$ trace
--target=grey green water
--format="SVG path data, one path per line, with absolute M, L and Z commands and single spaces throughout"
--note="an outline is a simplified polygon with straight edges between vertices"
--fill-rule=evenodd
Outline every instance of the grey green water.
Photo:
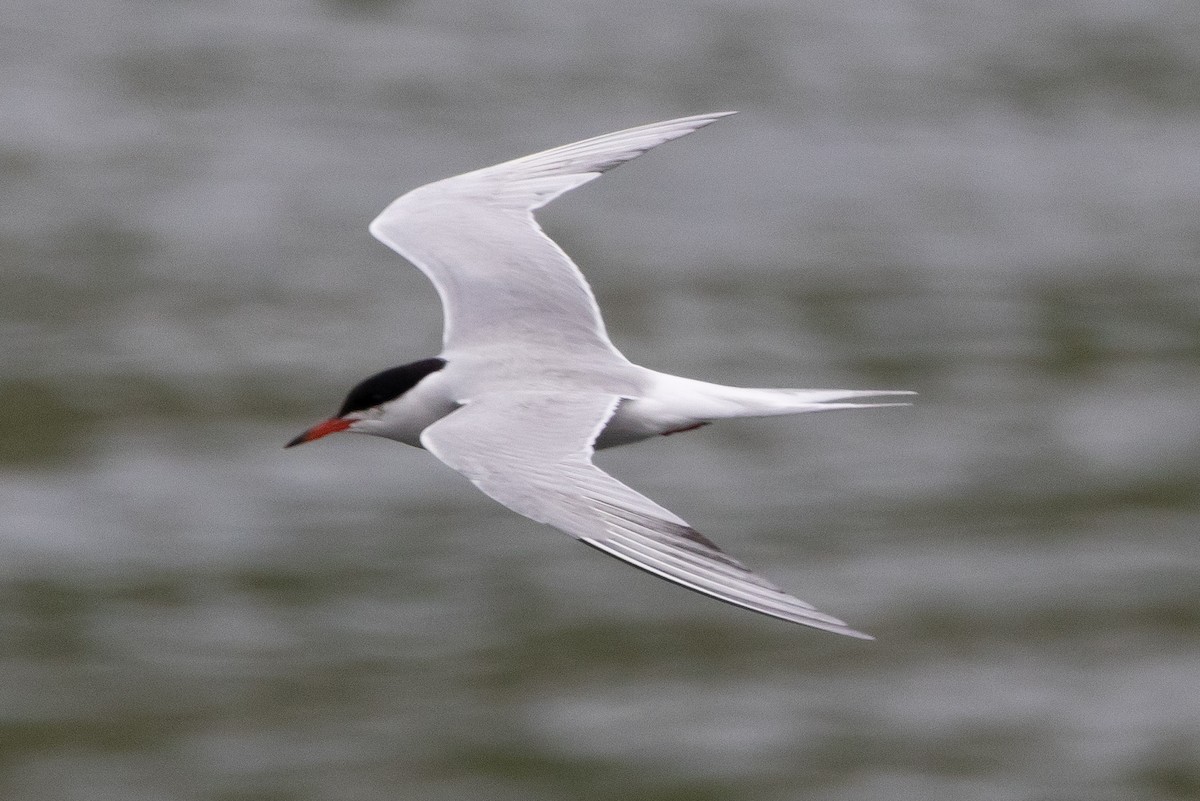
M 1173 801 L 1200 797 L 1200 6 L 1190 3 L 586 2 L 13 2 L 0 22 L 0 795 L 10 801 L 236 801 L 528 799 L 918 801 Z M 756 617 L 659 582 L 497 507 L 424 452 L 348 436 L 285 452 L 281 447 L 367 373 L 437 352 L 441 310 L 424 278 L 367 236 L 366 222 L 396 194 L 428 180 L 622 126 L 728 107 L 743 112 L 564 197 L 542 216 L 592 280 L 617 343 L 635 360 L 670 371 L 735 384 L 907 388 L 921 392 L 914 408 L 733 423 L 605 454 L 602 462 L 796 594 L 878 636 L 860 643 Z

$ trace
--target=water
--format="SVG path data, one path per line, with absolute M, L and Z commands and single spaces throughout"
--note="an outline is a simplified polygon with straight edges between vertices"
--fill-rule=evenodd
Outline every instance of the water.
M 1169 801 L 1200 796 L 1199 414 L 1200 10 L 1188 3 L 665 4 L 336 2 L 41 3 L 16 4 L 1 23 L 0 268 L 0 789 L 7 800 L 289 801 L 316 799 L 820 799 L 824 801 Z M 660 583 L 499 508 L 422 452 L 352 437 L 285 452 L 280 445 L 331 409 L 361 376 L 437 352 L 441 312 L 426 280 L 369 238 L 364 226 L 393 196 L 424 181 L 622 126 L 726 107 L 743 112 L 561 199 L 542 217 L 592 279 L 616 341 L 633 358 L 661 369 L 735 384 L 912 388 L 922 393 L 913 409 L 738 422 L 602 455 L 602 462 L 798 595 L 880 637 L 864 644 L 763 619 Z

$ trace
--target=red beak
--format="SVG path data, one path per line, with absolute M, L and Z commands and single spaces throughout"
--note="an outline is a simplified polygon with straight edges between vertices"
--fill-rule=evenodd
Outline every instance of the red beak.
M 310 428 L 283 446 L 288 448 L 315 440 L 330 434 L 348 429 L 353 421 L 338 417 L 334 417 L 324 421 Z

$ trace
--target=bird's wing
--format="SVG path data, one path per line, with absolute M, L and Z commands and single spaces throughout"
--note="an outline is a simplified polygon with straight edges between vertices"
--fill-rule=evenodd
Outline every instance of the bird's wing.
M 488 496 L 533 520 L 550 525 L 598 549 L 684 587 L 769 616 L 849 636 L 871 639 L 839 620 L 815 610 L 749 570 L 671 512 L 603 472 L 592 463 L 593 442 L 622 400 L 615 395 L 519 392 L 490 395 L 474 400 L 427 428 L 421 436 L 423 447 L 464 475 Z
M 625 130 L 574 143 L 426 185 L 396 199 L 370 224 L 370 233 L 421 269 L 433 283 L 442 301 L 444 316 L 444 344 L 447 350 L 509 342 L 560 352 L 595 351 L 604 358 L 625 361 L 610 342 L 592 292 L 575 263 L 540 229 L 531 212 L 562 194 L 663 143 L 692 132 L 732 112 L 725 112 L 677 119 Z

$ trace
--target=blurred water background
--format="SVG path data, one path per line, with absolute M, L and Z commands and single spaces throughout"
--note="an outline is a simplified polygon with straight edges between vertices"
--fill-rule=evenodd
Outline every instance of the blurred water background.
M 520 2 L 11 0 L 0 20 L 0 335 L 0 796 L 10 801 L 590 800 L 1165 801 L 1200 797 L 1200 272 L 1200 5 L 1176 0 L 1049 2 Z M 601 462 L 798 595 L 878 636 L 868 644 L 768 620 L 666 585 L 498 507 L 422 451 L 351 436 L 285 452 L 282 443 L 336 408 L 345 390 L 371 372 L 438 352 L 441 310 L 426 279 L 369 237 L 365 224 L 398 193 L 432 179 L 629 125 L 724 108 L 742 113 L 614 172 L 545 210 L 542 220 L 591 277 L 617 343 L 637 362 L 728 384 L 915 388 L 914 408 L 733 423 L 605 454 Z

